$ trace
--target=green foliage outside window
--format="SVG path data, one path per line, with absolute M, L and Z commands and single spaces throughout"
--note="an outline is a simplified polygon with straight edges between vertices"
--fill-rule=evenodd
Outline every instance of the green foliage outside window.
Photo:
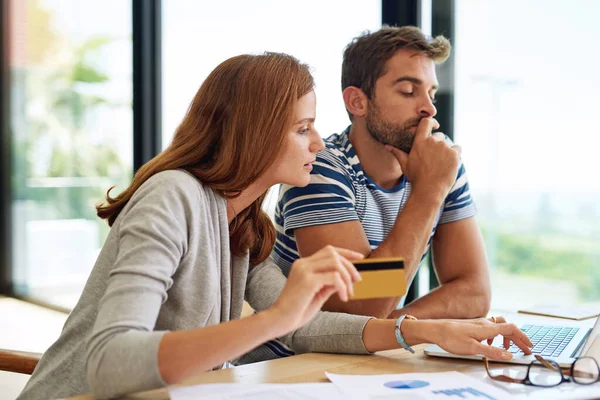
M 51 12 L 45 10 L 38 1 L 28 1 L 27 13 L 29 20 L 27 26 L 32 38 L 27 45 L 28 62 L 26 67 L 15 68 L 12 72 L 12 92 L 16 94 L 12 112 L 16 115 L 12 127 L 13 146 L 12 173 L 13 199 L 30 204 L 28 215 L 29 220 L 72 219 L 97 220 L 100 228 L 105 234 L 107 230 L 105 222 L 98 220 L 95 214 L 95 204 L 103 199 L 109 186 L 118 185 L 122 188 L 131 178 L 131 166 L 124 164 L 119 155 L 118 143 L 93 132 L 101 115 L 106 115 L 106 111 L 131 106 L 107 98 L 99 94 L 110 81 L 109 75 L 102 70 L 97 62 L 105 47 L 113 42 L 115 38 L 104 36 L 96 36 L 78 43 L 72 42 L 53 29 L 54 23 Z M 130 128 L 124 126 L 124 133 L 129 141 Z
M 567 233 L 539 234 L 527 234 L 496 231 L 494 237 L 494 243 L 490 243 L 489 229 L 483 229 L 484 237 L 488 246 L 495 246 L 495 268 L 517 275 L 549 278 L 573 282 L 577 286 L 581 300 L 590 301 L 600 299 L 600 271 L 597 267 L 600 253 L 594 254 L 593 251 L 600 251 L 600 249 L 594 250 L 590 242 L 589 247 L 592 251 L 582 251 L 582 243 L 585 239 L 568 237 Z

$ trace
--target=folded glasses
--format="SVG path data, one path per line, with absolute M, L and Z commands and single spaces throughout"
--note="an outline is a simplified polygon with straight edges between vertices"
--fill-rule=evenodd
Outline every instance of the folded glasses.
M 527 385 L 543 387 L 553 387 L 565 382 L 573 382 L 578 384 L 587 385 L 600 381 L 600 367 L 594 358 L 590 357 L 585 357 L 577 358 L 569 367 L 560 367 L 556 362 L 549 360 L 545 360 L 541 355 L 535 355 L 536 360 L 532 361 L 529 365 L 510 367 L 516 372 L 516 376 L 513 377 L 505 375 L 494 375 L 490 372 L 488 359 L 484 356 L 483 360 L 488 376 L 493 380 L 510 383 L 517 383 Z

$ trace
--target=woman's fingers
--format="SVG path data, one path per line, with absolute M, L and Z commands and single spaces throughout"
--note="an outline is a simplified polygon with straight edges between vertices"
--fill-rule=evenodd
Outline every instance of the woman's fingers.
M 348 275 L 349 279 L 349 281 L 347 281 L 348 297 L 352 297 L 354 294 L 354 284 L 357 280 L 353 273 L 352 269 L 355 269 L 354 270 L 358 276 L 358 273 L 351 262 L 346 259 L 342 257 L 341 258 L 342 270 Z
M 350 262 L 339 255 L 335 254 L 328 258 L 322 259 L 319 261 L 313 263 L 311 272 L 315 274 L 322 274 L 330 272 L 338 272 L 345 284 L 345 290 L 349 297 L 353 294 L 353 283 L 354 279 L 347 265 L 348 263 L 351 268 L 355 268 Z
M 351 250 L 332 246 L 339 254 L 346 258 L 350 260 L 359 260 L 364 258 L 365 256 L 361 253 Z
M 519 348 L 523 350 L 526 355 L 532 354 L 531 347 L 532 349 L 533 345 L 529 339 L 528 337 L 526 340 L 520 339 L 514 339 L 513 341 Z
M 494 324 L 499 323 L 497 322 L 505 322 L 503 318 L 502 317 L 498 317 L 492 316 L 486 319 Z M 495 338 L 496 337 L 492 337 L 487 339 L 487 344 L 491 346 L 492 345 Z M 505 349 L 508 349 L 508 346 L 510 346 L 510 339 L 507 344 L 507 342 L 505 338 L 503 344 L 503 345 Z M 502 318 L 502 321 L 500 319 Z
M 481 343 L 477 343 L 477 353 L 485 356 L 492 359 L 499 360 L 508 360 L 512 359 L 512 354 L 509 352 L 498 347 L 490 346 Z
M 352 263 L 348 260 L 341 256 L 339 256 L 339 270 L 343 277 L 346 284 L 347 293 L 349 298 L 354 295 L 353 284 L 356 280 L 353 274 L 352 268 L 357 272 Z
M 531 354 L 530 348 L 533 347 L 533 343 L 531 341 L 524 332 L 520 330 L 517 326 L 511 323 L 499 323 L 494 326 L 498 328 L 498 333 L 504 336 L 505 344 L 507 340 L 511 341 L 521 349 L 526 354 Z
M 285 287 L 277 302 L 277 306 L 284 310 L 283 315 L 290 314 L 290 310 L 296 309 L 300 314 L 299 320 L 293 322 L 297 328 L 307 322 L 323 305 L 334 293 L 338 293 L 340 299 L 346 303 L 353 294 L 353 282 L 360 280 L 360 276 L 354 265 L 347 258 L 358 259 L 365 258 L 362 254 L 346 249 L 339 249 L 332 246 L 327 246 L 311 256 L 297 259 L 293 264 Z
M 444 337 L 441 341 L 436 343 L 447 350 L 459 354 L 481 354 L 492 359 L 501 360 L 508 360 L 512 358 L 512 354 L 507 350 L 511 340 L 526 354 L 531 354 L 530 348 L 532 344 L 527 335 L 523 332 L 515 325 L 510 323 L 506 323 L 504 318 L 494 318 L 487 320 L 483 319 L 472 321 L 453 321 L 449 327 L 453 334 Z M 505 348 L 493 346 L 493 340 L 497 335 L 502 335 L 505 340 Z M 449 348 L 444 348 L 445 344 Z M 495 321 L 498 323 L 491 323 Z
M 358 271 L 352 262 L 340 255 L 335 256 L 335 266 L 349 276 L 350 280 L 350 284 L 358 281 L 362 279 Z
M 309 258 L 317 260 L 318 259 L 326 258 L 336 253 L 350 260 L 359 260 L 364 258 L 363 254 L 352 250 L 336 247 L 331 245 L 327 245 L 315 253 L 311 256 Z
M 533 347 L 533 344 L 527 335 L 519 329 L 516 325 L 512 324 L 508 324 L 506 320 L 503 316 L 493 316 L 488 318 L 488 320 L 498 325 L 499 326 L 501 324 L 510 326 L 510 328 L 501 328 L 506 334 L 502 333 L 503 337 L 503 345 L 505 349 L 509 349 L 511 341 L 521 349 L 523 350 L 525 354 L 531 354 L 530 348 Z M 490 346 L 493 339 L 488 339 L 487 342 Z
M 356 268 L 342 253 L 338 252 L 339 249 L 332 246 L 327 246 L 309 258 L 311 262 L 311 269 L 316 272 L 324 272 L 328 270 L 338 270 L 343 276 L 348 283 L 350 289 L 352 283 L 361 280 L 361 278 Z M 362 257 L 361 253 L 357 253 L 350 250 L 345 250 L 353 254 Z
M 320 310 L 324 304 L 336 291 L 336 287 L 334 286 L 325 286 L 314 296 L 313 301 L 316 305 L 316 311 Z
M 359 281 L 363 279 L 362 278 L 359 272 L 352 262 L 343 257 L 341 258 L 343 266 L 348 272 L 351 275 L 353 284 L 354 283 Z
M 320 291 L 323 287 L 328 286 L 333 286 L 340 297 L 341 301 L 348 301 L 348 291 L 347 286 L 341 276 L 339 272 L 335 271 L 331 272 L 315 274 L 311 280 L 311 283 Z

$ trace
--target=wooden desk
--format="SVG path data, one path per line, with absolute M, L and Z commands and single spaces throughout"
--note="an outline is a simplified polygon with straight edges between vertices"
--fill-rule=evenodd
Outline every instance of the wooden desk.
M 391 350 L 377 353 L 373 355 L 350 355 L 310 353 L 232 368 L 202 373 L 182 383 L 182 385 L 193 385 L 211 383 L 291 383 L 328 382 L 324 371 L 342 374 L 392 374 L 422 372 L 435 372 L 454 371 L 476 373 L 475 377 L 483 379 L 487 375 L 481 361 L 474 361 L 457 359 L 430 357 L 424 355 L 423 350 L 427 345 L 413 346 L 416 351 L 414 355 L 403 349 Z M 592 319 L 577 322 L 573 321 L 554 319 L 530 315 L 520 315 L 508 312 L 495 312 L 490 315 L 504 315 L 507 319 L 520 325 L 525 321 L 533 323 L 558 323 L 562 325 L 575 325 L 583 327 L 592 327 L 596 320 Z M 125 399 L 148 400 L 160 400 L 169 399 L 166 387 L 129 396 Z M 90 395 L 72 397 L 72 400 L 94 400 Z M 495 363 L 494 368 L 503 366 Z
M 485 374 L 483 364 L 479 361 L 434 358 L 425 356 L 423 350 L 427 345 L 414 346 L 416 351 L 414 355 L 402 349 L 392 350 L 364 356 L 314 353 L 303 354 L 285 358 L 215 371 L 205 372 L 182 383 L 182 385 L 192 385 L 208 383 L 286 383 L 329 382 L 324 374 L 325 371 L 343 374 L 392 374 L 397 373 L 454 371 L 469 372 L 481 372 L 483 378 Z M 126 399 L 163 400 L 169 398 L 167 389 L 164 388 L 128 396 Z M 94 400 L 90 395 L 72 397 L 71 400 Z

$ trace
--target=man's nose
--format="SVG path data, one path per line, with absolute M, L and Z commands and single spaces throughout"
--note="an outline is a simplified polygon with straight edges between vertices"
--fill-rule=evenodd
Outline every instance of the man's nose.
M 437 110 L 434 104 L 433 105 L 433 100 L 428 97 L 423 102 L 420 107 L 419 111 L 419 115 L 424 118 L 433 117 L 437 114 Z

